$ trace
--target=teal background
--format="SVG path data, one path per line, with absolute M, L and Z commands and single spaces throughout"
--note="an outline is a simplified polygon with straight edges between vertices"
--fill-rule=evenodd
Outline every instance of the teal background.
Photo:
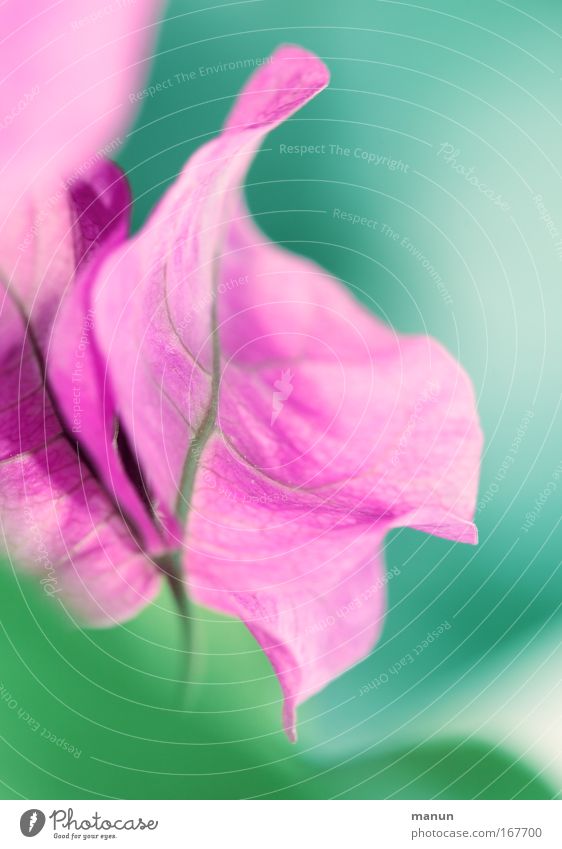
M 561 256 L 532 199 L 538 193 L 562 235 L 560 176 L 561 4 L 556 0 L 514 4 L 487 0 L 411 3 L 352 0 L 337 4 L 308 0 L 240 2 L 201 10 L 195 2 L 174 0 L 158 35 L 150 83 L 194 70 L 195 78 L 145 98 L 118 160 L 129 176 L 136 199 L 134 222 L 137 228 L 195 148 L 217 132 L 249 70 L 223 70 L 201 77 L 198 68 L 265 57 L 281 42 L 297 42 L 319 53 L 332 71 L 332 86 L 271 136 L 249 174 L 247 194 L 261 226 L 272 238 L 326 266 L 399 331 L 432 333 L 458 357 L 474 380 L 486 441 L 478 515 L 480 545 L 474 549 L 399 529 L 386 539 L 386 564 L 397 572 L 388 583 L 389 611 L 381 641 L 372 654 L 299 710 L 299 743 L 290 746 L 280 729 L 280 689 L 266 661 L 243 626 L 198 609 L 194 664 L 186 705 L 180 701 L 176 681 L 179 658 L 177 624 L 167 592 L 132 622 L 111 631 L 81 631 L 29 580 L 5 566 L 1 570 L 0 683 L 11 698 L 0 699 L 0 779 L 4 798 L 241 798 L 552 798 L 560 791 L 560 754 L 560 553 L 562 305 Z M 280 144 L 342 145 L 400 159 L 409 168 L 395 171 L 356 158 L 326 154 L 298 157 L 280 153 Z M 508 211 L 495 206 L 437 153 L 444 142 L 459 150 L 456 160 L 507 202 Z M 446 621 L 451 626 L 412 662 L 391 673 L 426 635 Z M 406 235 L 442 278 L 446 297 L 421 262 L 399 244 Z M 335 207 L 377 219 L 376 230 L 335 219 Z M 389 680 L 362 696 L 361 687 L 382 674 Z M 79 758 L 48 739 L 49 733 L 79 749 Z M 381 233 L 382 222 L 401 235 L 396 242 Z

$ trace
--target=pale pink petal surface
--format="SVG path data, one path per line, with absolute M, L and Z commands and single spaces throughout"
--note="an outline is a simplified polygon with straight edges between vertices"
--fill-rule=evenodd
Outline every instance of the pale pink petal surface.
M 204 453 L 194 494 L 186 550 L 186 567 L 191 592 L 200 603 L 242 619 L 266 653 L 281 684 L 285 701 L 283 715 L 286 732 L 295 739 L 295 707 L 369 652 L 382 626 L 385 597 L 384 569 L 380 544 L 386 528 L 375 523 L 362 523 L 325 505 L 316 506 L 306 493 L 286 489 L 240 461 L 218 435 L 211 438 Z
M 43 200 L 51 195 L 58 178 L 67 178 L 89 165 L 97 152 L 118 149 L 132 113 L 133 103 L 129 96 L 137 90 L 150 58 L 148 47 L 154 40 L 156 20 L 162 5 L 158 0 L 141 0 L 101 4 L 93 0 L 74 0 L 29 2 L 6 0 L 2 5 L 2 33 L 0 41 L 0 177 L 2 184 L 0 207 L 0 226 L 18 203 L 22 194 L 31 191 Z
M 311 263 L 270 245 L 248 219 L 239 188 L 262 138 L 327 84 L 327 71 L 318 59 L 299 48 L 285 47 L 254 76 L 238 100 L 224 132 L 194 155 L 141 234 L 102 263 L 93 300 L 98 341 L 108 361 L 118 410 L 157 504 L 186 517 L 185 564 L 191 592 L 202 603 L 243 618 L 271 661 L 285 695 L 285 728 L 294 735 L 295 706 L 367 653 L 379 631 L 385 599 L 380 550 L 385 531 L 403 524 L 456 540 L 475 542 L 476 530 L 472 522 L 482 441 L 470 381 L 451 356 L 428 337 L 400 337 L 359 306 L 342 286 Z

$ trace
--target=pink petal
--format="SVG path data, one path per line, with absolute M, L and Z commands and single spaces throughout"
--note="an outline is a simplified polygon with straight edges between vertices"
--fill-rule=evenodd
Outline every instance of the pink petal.
M 196 153 L 143 232 L 127 247 L 121 248 L 103 264 L 96 285 L 95 313 L 100 344 L 107 358 L 120 413 L 156 495 L 170 511 L 190 508 L 185 542 L 187 574 L 193 594 L 203 603 L 243 618 L 270 659 L 285 694 L 285 728 L 293 734 L 295 706 L 368 652 L 379 630 L 384 601 L 380 543 L 387 529 L 404 524 L 457 540 L 476 541 L 472 518 L 482 442 L 470 383 L 463 371 L 437 343 L 425 337 L 400 337 L 359 306 L 344 288 L 313 264 L 270 245 L 251 223 L 238 192 L 252 156 L 267 131 L 288 116 L 327 83 L 321 62 L 298 48 L 283 48 L 250 82 L 236 106 L 223 134 Z
M 98 348 L 91 301 L 91 292 L 97 269 L 115 247 L 123 242 L 127 232 L 131 201 L 127 183 L 115 165 L 108 162 L 99 166 L 89 181 L 82 181 L 73 188 L 71 195 L 75 221 L 73 234 L 78 271 L 72 286 L 62 299 L 49 340 L 47 368 L 48 379 L 68 431 L 95 467 L 115 501 L 136 529 L 147 550 L 154 554 L 161 553 L 163 542 L 155 527 L 147 506 L 128 476 L 116 445 L 117 416 L 111 383 Z
M 12 558 L 39 577 L 46 593 L 57 596 L 86 622 L 94 624 L 110 624 L 132 615 L 151 600 L 157 592 L 159 581 L 157 569 L 141 554 L 137 543 L 111 501 L 100 487 L 87 465 L 81 463 L 62 430 L 44 385 L 43 376 L 23 320 L 8 294 L 2 289 L 0 316 L 0 368 L 3 390 L 0 418 L 0 527 Z
M 163 544 L 145 505 L 126 474 L 114 443 L 116 413 L 111 389 L 97 347 L 90 309 L 90 289 L 96 269 L 103 258 L 126 239 L 129 227 L 131 200 L 128 184 L 118 167 L 109 161 L 100 161 L 83 176 L 58 192 L 45 211 L 29 193 L 25 198 L 26 215 L 13 215 L 0 234 L 0 260 L 11 290 L 29 321 L 42 354 L 47 361 L 49 383 L 68 430 L 102 477 L 106 486 L 127 517 L 134 525 L 148 550 L 155 554 Z
M 160 0 L 140 0 L 116 3 L 103 7 L 95 0 L 66 0 L 62 2 L 28 3 L 17 0 L 6 0 L 3 5 L 3 34 L 0 55 L 0 77 L 3 93 L 1 110 L 0 152 L 2 192 L 0 206 L 0 227 L 23 194 L 30 190 L 45 203 L 57 188 L 57 180 L 76 175 L 95 161 L 98 154 L 115 151 L 122 142 L 120 135 L 129 122 L 134 102 L 132 98 L 146 69 L 147 49 L 154 35 L 154 24 L 161 6 Z
M 477 542 L 473 521 L 482 441 L 470 379 L 452 357 L 431 337 L 398 335 L 375 318 L 336 281 L 315 264 L 269 243 L 240 208 L 228 231 L 221 271 L 223 284 L 219 305 L 220 339 L 225 362 L 221 379 L 219 426 L 237 452 L 272 479 L 306 491 L 345 510 L 349 505 L 366 520 L 383 519 L 460 541 Z M 290 382 L 283 394 L 278 387 L 284 373 L 290 373 Z M 272 421 L 274 403 L 280 406 Z M 226 281 L 241 281 L 230 287 Z
M 68 430 L 96 469 L 149 550 L 156 554 L 162 543 L 145 506 L 126 474 L 114 443 L 115 421 L 116 417 L 111 388 L 98 352 L 90 311 L 90 290 L 95 271 L 102 259 L 126 238 L 129 227 L 131 200 L 128 184 L 118 167 L 108 161 L 102 161 L 58 194 L 45 215 L 29 193 L 24 200 L 28 215 L 10 217 L 10 227 L 2 230 L 0 236 L 0 262 L 10 283 L 10 289 L 30 323 L 34 337 L 46 361 L 49 383 Z
M 233 196 L 264 136 L 327 85 L 328 72 L 318 59 L 300 48 L 284 46 L 262 72 L 269 93 L 266 98 L 255 83 L 244 97 L 247 108 L 241 114 L 249 123 L 237 130 L 231 128 L 199 150 L 186 166 L 176 185 L 169 191 L 142 232 L 126 246 L 110 255 L 97 280 L 95 309 L 98 338 L 108 360 L 120 415 L 144 468 L 150 489 L 164 510 L 176 512 L 183 469 L 190 442 L 203 420 L 211 398 L 213 281 L 215 274 L 215 255 L 223 237 L 227 201 Z
M 101 161 L 90 168 L 81 178 L 47 198 L 32 192 L 27 194 L 14 212 L 0 228 L 0 273 L 32 325 L 42 349 L 48 344 L 53 322 L 63 296 L 72 288 L 78 266 L 85 266 L 104 243 L 112 246 L 124 240 L 128 232 L 130 212 L 130 195 L 126 181 L 117 167 L 109 162 Z
M 284 697 L 283 723 L 289 737 L 295 740 L 295 707 L 370 652 L 382 626 L 385 596 L 385 579 L 380 550 L 385 524 L 359 523 L 352 515 L 340 514 L 298 491 L 280 486 L 240 461 L 218 435 L 211 439 L 203 454 L 192 505 L 187 542 L 186 565 L 190 591 L 197 602 L 242 619 L 268 657 L 281 685 Z

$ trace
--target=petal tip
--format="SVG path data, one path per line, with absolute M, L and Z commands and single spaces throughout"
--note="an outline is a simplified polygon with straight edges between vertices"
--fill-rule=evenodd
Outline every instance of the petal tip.
M 267 126 L 272 128 L 285 120 L 309 101 L 328 85 L 330 75 L 327 67 L 315 54 L 297 45 L 285 44 L 277 48 L 258 70 L 252 75 L 237 99 L 225 125 L 225 130 L 239 130 Z
M 330 78 L 330 73 L 328 68 L 322 60 L 313 52 L 299 45 L 291 43 L 283 43 L 273 51 L 268 61 L 271 64 L 283 61 L 291 61 L 300 63 L 300 73 L 307 71 L 316 82 L 316 86 L 323 88 L 328 85 Z

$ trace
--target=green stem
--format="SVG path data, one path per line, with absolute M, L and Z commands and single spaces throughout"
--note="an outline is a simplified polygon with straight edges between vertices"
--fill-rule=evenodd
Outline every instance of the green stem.
M 180 623 L 181 647 L 184 656 L 182 659 L 180 679 L 183 685 L 189 683 L 191 664 L 191 652 L 193 651 L 192 622 L 189 599 L 183 575 L 181 560 L 181 552 L 177 550 L 163 555 L 157 561 L 158 567 L 166 579 L 171 590 L 175 602 Z
M 220 379 L 220 348 L 218 328 L 216 295 L 214 295 L 211 312 L 212 369 L 211 382 L 211 393 L 207 409 L 189 447 L 182 472 L 178 497 L 176 505 L 176 515 L 182 527 L 186 528 L 199 461 L 206 445 L 215 430 L 218 405 L 218 399 Z M 215 285 L 218 274 L 218 259 L 215 259 L 214 273 Z
M 182 471 L 176 507 L 176 516 L 185 534 L 187 527 L 197 472 L 200 460 L 205 447 L 215 430 L 217 413 L 220 378 L 220 350 L 217 313 L 217 292 L 219 269 L 219 259 L 216 255 L 213 265 L 213 275 L 211 319 L 212 367 L 210 396 L 207 409 L 189 446 Z M 159 560 L 158 565 L 168 582 L 175 600 L 182 627 L 182 640 L 187 661 L 183 670 L 182 680 L 187 684 L 189 680 L 189 672 L 192 667 L 190 660 L 193 656 L 192 633 L 192 621 L 190 616 L 189 601 L 184 579 L 180 549 L 162 556 Z

